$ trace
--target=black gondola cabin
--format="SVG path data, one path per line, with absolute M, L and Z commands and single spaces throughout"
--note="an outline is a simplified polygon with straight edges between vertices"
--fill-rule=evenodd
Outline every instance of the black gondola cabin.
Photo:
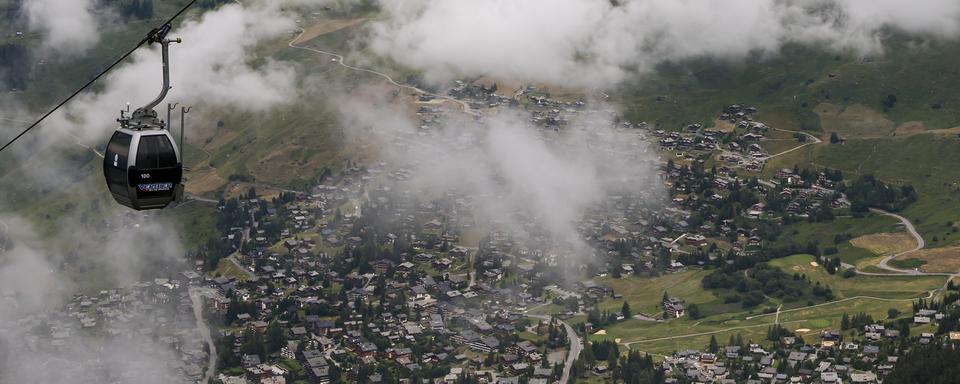
M 110 191 L 115 200 L 125 206 L 139 210 L 164 208 L 176 197 L 181 182 L 183 169 L 180 154 L 169 131 L 162 129 L 152 129 L 138 130 L 120 127 L 112 136 L 107 146 L 104 158 L 103 170 Z

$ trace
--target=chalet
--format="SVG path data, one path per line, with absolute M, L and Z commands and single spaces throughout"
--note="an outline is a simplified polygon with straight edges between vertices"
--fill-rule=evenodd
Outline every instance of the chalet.
M 382 259 L 374 262 L 371 265 L 375 273 L 379 275 L 383 275 L 395 265 L 391 260 Z
M 665 313 L 665 317 L 672 318 L 678 318 L 684 316 L 684 306 L 682 302 L 679 298 L 672 297 L 666 299 L 661 303 Z
M 689 235 L 685 237 L 685 242 L 689 245 L 699 247 L 707 245 L 707 238 L 700 234 L 692 234 L 694 235 Z
M 468 344 L 469 348 L 475 351 L 484 353 L 488 353 L 493 351 L 500 347 L 500 340 L 493 336 L 488 336 L 483 338 L 479 339 Z
M 684 268 L 684 264 L 678 261 L 671 261 L 666 268 L 667 272 L 674 273 L 682 271 Z
M 437 270 L 445 270 L 449 269 L 452 265 L 453 263 L 450 259 L 446 258 L 442 258 L 438 260 L 435 260 L 432 264 L 433 268 Z
M 448 252 L 448 255 L 461 258 L 466 257 L 469 255 L 469 249 L 465 247 L 463 247 L 457 246 L 459 247 L 455 247 Z
M 608 295 L 613 291 L 612 288 L 606 286 L 600 285 L 591 280 L 587 280 L 580 283 L 580 284 L 584 289 L 587 293 L 597 297 L 604 297 Z
M 405 273 L 409 273 L 410 272 L 414 269 L 415 265 L 408 261 L 406 262 L 401 263 L 396 267 L 397 272 Z

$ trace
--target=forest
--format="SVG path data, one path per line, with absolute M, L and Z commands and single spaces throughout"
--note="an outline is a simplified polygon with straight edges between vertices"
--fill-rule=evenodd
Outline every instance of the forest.
M 704 277 L 702 285 L 705 289 L 725 291 L 724 301 L 729 303 L 740 302 L 744 308 L 753 308 L 764 302 L 766 296 L 776 297 L 786 302 L 796 302 L 806 298 L 809 302 L 829 300 L 834 298 L 831 288 L 810 281 L 805 275 L 797 274 L 790 275 L 777 268 L 764 263 L 759 263 L 745 273 L 723 269 L 719 269 Z

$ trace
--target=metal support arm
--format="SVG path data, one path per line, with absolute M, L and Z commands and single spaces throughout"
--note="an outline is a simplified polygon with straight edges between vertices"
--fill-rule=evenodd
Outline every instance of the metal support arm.
M 162 74 L 163 82 L 160 94 L 152 101 L 146 105 L 135 110 L 132 116 L 133 118 L 144 117 L 156 117 L 156 112 L 152 109 L 162 102 L 170 88 L 169 63 L 169 45 L 171 42 L 180 43 L 182 39 L 168 39 L 165 37 L 171 26 L 168 24 L 150 35 L 146 40 L 150 43 L 158 43 L 161 45 L 162 65 Z

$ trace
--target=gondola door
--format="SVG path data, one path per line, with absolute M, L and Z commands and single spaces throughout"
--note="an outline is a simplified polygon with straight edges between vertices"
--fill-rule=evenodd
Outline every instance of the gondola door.
M 162 208 L 166 206 L 174 199 L 177 186 L 181 183 L 182 173 L 182 166 L 176 149 L 169 136 L 164 130 L 155 134 L 144 133 L 140 135 L 138 144 L 134 150 L 136 157 L 135 163 L 128 170 L 128 178 L 136 196 L 135 209 L 147 209 Z

